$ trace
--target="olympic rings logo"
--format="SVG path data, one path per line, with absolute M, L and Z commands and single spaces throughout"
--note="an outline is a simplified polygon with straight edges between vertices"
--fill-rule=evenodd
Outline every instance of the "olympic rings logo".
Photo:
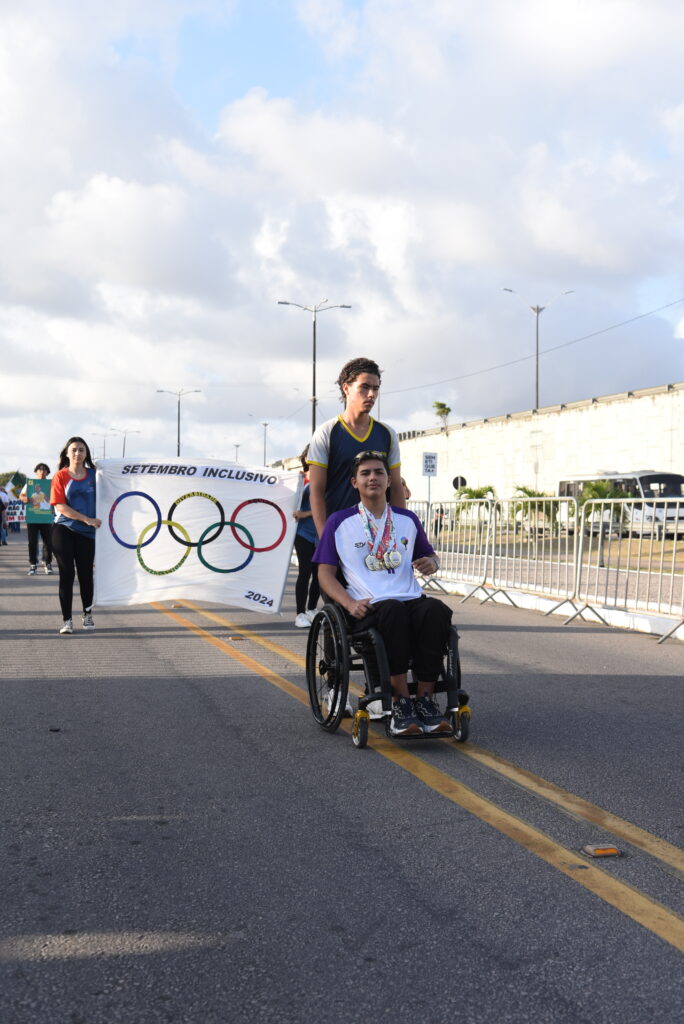
M 113 537 L 122 547 L 136 551 L 138 562 L 147 573 L 160 576 L 170 574 L 180 569 L 188 557 L 192 548 L 196 548 L 199 561 L 210 571 L 225 574 L 238 572 L 247 567 L 256 553 L 268 552 L 279 546 L 286 534 L 287 522 L 282 510 L 275 502 L 262 498 L 247 499 L 238 504 L 227 521 L 222 505 L 213 495 L 198 491 L 186 493 L 173 502 L 164 518 L 158 504 L 152 496 L 142 491 L 128 491 L 116 498 L 109 511 L 109 528 Z M 130 543 L 120 538 L 114 527 L 114 513 L 123 500 L 132 497 L 140 497 L 150 502 L 156 515 L 156 520 L 149 523 L 142 529 L 136 543 Z M 250 529 L 237 521 L 238 514 L 247 507 L 255 504 L 263 504 L 274 508 L 280 517 L 280 533 L 275 542 L 264 546 L 256 546 Z M 206 499 L 214 504 L 219 520 L 206 527 L 197 541 L 192 541 L 185 527 L 174 519 L 177 507 L 185 500 L 193 497 Z M 163 526 L 166 526 L 172 539 L 185 549 L 179 560 L 169 568 L 161 570 L 151 568 L 145 561 L 141 551 L 157 538 Z M 204 555 L 203 549 L 220 537 L 227 525 L 230 529 L 233 537 L 240 546 L 248 551 L 247 557 L 237 566 L 224 568 L 211 564 Z

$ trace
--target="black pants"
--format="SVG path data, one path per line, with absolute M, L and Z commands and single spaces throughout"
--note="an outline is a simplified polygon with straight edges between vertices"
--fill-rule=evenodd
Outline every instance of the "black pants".
M 409 601 L 387 600 L 373 604 L 368 616 L 359 622 L 359 626 L 376 628 L 382 637 L 387 653 L 390 675 L 397 675 L 407 672 L 410 658 L 416 679 L 422 682 L 436 682 L 443 664 L 443 659 L 448 647 L 452 610 L 438 599 L 423 596 Z
M 26 523 L 28 537 L 29 555 L 29 563 L 36 566 L 38 562 L 38 537 L 41 536 L 44 547 L 44 560 L 47 565 L 51 564 L 52 558 L 52 523 Z
M 312 559 L 315 549 L 314 543 L 296 533 L 294 545 L 298 560 L 299 570 L 295 587 L 296 609 L 298 615 L 307 609 L 314 609 L 317 605 L 320 594 L 318 579 L 317 566 L 312 564 Z M 307 590 L 308 592 L 308 605 L 307 602 Z
M 60 524 L 53 527 L 52 538 L 52 546 L 59 568 L 60 575 L 59 584 L 59 597 L 63 620 L 72 619 L 73 586 L 76 573 L 78 578 L 83 609 L 85 611 L 92 607 L 93 597 L 93 568 L 95 552 L 95 539 Z

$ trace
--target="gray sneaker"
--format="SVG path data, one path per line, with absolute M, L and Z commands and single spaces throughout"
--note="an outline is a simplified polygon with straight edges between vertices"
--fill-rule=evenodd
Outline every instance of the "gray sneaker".
M 37 565 L 30 565 L 27 575 L 32 576 L 36 575 L 37 573 Z
M 73 623 L 72 619 L 67 619 L 69 620 L 65 620 L 63 625 L 59 631 L 60 634 L 64 635 L 73 634 Z
M 95 628 L 93 617 L 91 612 L 87 611 L 89 612 L 84 612 L 82 617 L 83 629 L 87 631 L 93 631 Z
M 53 568 L 51 563 L 47 563 L 45 566 L 45 574 L 48 575 L 53 575 Z

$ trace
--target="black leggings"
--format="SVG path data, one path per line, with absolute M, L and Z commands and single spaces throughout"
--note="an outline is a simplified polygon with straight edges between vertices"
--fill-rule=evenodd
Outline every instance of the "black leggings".
M 29 555 L 29 564 L 36 565 L 38 561 L 37 553 L 38 545 L 38 539 L 40 535 L 43 542 L 44 550 L 44 558 L 46 565 L 50 565 L 52 558 L 52 543 L 51 539 L 53 527 L 51 523 L 26 523 L 28 539 Z
M 296 533 L 294 544 L 299 566 L 299 571 L 295 586 L 296 610 L 298 615 L 307 609 L 307 590 L 308 592 L 308 609 L 313 610 L 317 605 L 320 594 L 318 579 L 317 566 L 312 564 L 312 559 L 315 549 L 314 543 Z
M 375 627 L 382 636 L 386 650 L 391 675 L 398 675 L 406 672 L 411 658 L 414 672 L 420 682 L 437 682 L 448 645 L 452 614 L 451 609 L 438 599 L 423 596 L 409 601 L 384 600 L 371 605 L 369 613 L 358 625 Z
M 93 599 L 93 568 L 95 552 L 95 538 L 75 531 L 66 526 L 61 524 L 53 526 L 52 539 L 52 546 L 59 568 L 59 599 L 64 621 L 72 618 L 73 589 L 75 576 L 77 573 L 79 584 L 82 604 L 84 612 L 92 607 Z

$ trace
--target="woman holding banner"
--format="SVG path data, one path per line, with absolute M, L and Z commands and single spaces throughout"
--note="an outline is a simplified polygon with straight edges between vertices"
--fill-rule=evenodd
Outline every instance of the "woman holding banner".
M 60 453 L 57 471 L 52 479 L 50 503 L 55 508 L 55 522 L 52 535 L 52 546 L 60 571 L 59 596 L 63 619 L 60 635 L 73 634 L 72 608 L 74 579 L 78 576 L 83 612 L 83 629 L 91 631 L 95 628 L 92 613 L 93 591 L 93 570 L 95 551 L 95 531 L 102 523 L 96 516 L 95 468 L 88 445 L 81 437 L 76 436 L 69 439 Z

